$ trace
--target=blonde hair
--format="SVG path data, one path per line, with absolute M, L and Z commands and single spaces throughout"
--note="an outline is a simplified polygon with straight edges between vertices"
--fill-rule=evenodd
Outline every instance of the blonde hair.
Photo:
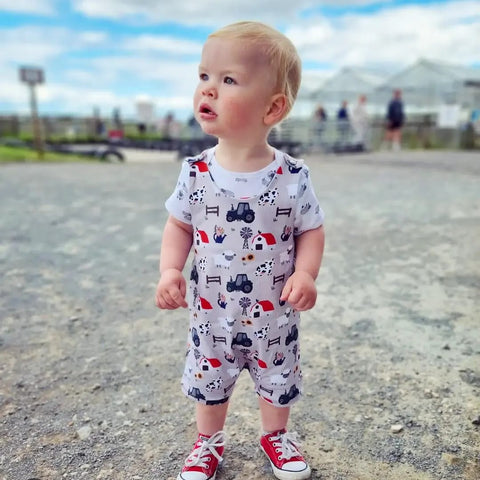
M 283 34 L 269 26 L 259 22 L 249 21 L 242 21 L 223 27 L 209 35 L 209 38 L 224 38 L 248 41 L 262 48 L 265 55 L 269 62 L 270 67 L 274 70 L 277 80 L 274 93 L 281 93 L 285 95 L 287 102 L 284 117 L 289 113 L 295 101 L 301 81 L 301 61 L 297 51 L 292 42 Z

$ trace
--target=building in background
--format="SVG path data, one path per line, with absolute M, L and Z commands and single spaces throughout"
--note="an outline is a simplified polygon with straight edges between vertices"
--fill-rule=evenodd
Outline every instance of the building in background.
M 419 59 L 413 64 L 394 74 L 389 76 L 366 70 L 346 67 L 327 79 L 315 90 L 307 93 L 303 92 L 300 95 L 304 103 L 308 97 L 309 108 L 303 107 L 303 112 L 310 110 L 311 116 L 317 104 L 323 104 L 328 111 L 334 111 L 342 100 L 353 102 L 362 94 L 368 97 L 368 113 L 375 116 L 385 115 L 386 107 L 394 89 L 401 89 L 407 108 L 407 115 L 432 115 L 436 118 L 440 113 L 444 114 L 446 106 L 457 106 L 452 110 L 458 111 L 458 121 L 467 121 L 472 111 L 480 109 L 480 69 L 471 68 L 459 65 L 454 65 L 423 59 Z
M 480 107 L 480 70 L 459 65 L 454 65 L 421 59 L 394 75 L 376 89 L 376 100 L 380 101 L 388 99 L 391 95 L 392 87 L 401 89 L 410 113 L 417 114 L 430 114 L 437 115 L 445 109 L 445 105 L 455 105 L 460 114 L 460 118 L 467 119 L 472 111 Z
M 387 80 L 387 76 L 376 72 L 358 68 L 345 67 L 329 78 L 311 94 L 311 99 L 314 105 L 323 104 L 328 113 L 335 114 L 340 104 L 346 100 L 350 105 L 354 105 L 360 95 L 364 95 L 370 100 L 374 93 L 377 87 Z M 369 108 L 375 109 L 375 101 L 371 107 L 369 104 Z

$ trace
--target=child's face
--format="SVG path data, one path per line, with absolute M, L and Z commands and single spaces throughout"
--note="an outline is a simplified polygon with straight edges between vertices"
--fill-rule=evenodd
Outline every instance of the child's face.
M 194 108 L 195 116 L 205 133 L 225 139 L 236 140 L 251 138 L 268 128 L 263 121 L 265 115 L 269 109 L 270 101 L 274 92 L 274 79 L 271 70 L 267 65 L 265 55 L 252 45 L 247 42 L 221 38 L 209 38 L 204 46 L 199 71 L 199 82 L 194 95 Z

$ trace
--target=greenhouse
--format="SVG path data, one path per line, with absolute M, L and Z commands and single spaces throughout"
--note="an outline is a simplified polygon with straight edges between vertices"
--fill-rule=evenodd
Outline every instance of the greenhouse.
M 335 115 L 341 102 L 345 100 L 352 106 L 356 101 L 359 95 L 364 94 L 368 97 L 367 107 L 370 114 L 383 115 L 394 89 L 398 88 L 402 90 L 406 109 L 409 114 L 431 114 L 438 115 L 448 106 L 454 106 L 458 114 L 458 121 L 466 120 L 474 112 L 480 109 L 480 69 L 420 59 L 412 65 L 389 77 L 359 69 L 345 67 L 324 82 L 322 86 L 313 92 L 309 93 L 310 112 L 312 113 L 317 105 L 323 104 L 331 116 Z
M 372 109 L 373 104 L 370 100 L 373 96 L 376 88 L 386 80 L 385 76 L 363 69 L 348 67 L 344 67 L 337 73 L 326 80 L 320 88 L 310 94 L 310 98 L 312 102 L 312 112 L 317 104 L 322 104 L 329 114 L 332 119 L 343 101 L 347 101 L 349 105 L 353 105 L 361 94 L 367 95 L 369 102 L 369 109 Z
M 431 113 L 438 114 L 445 105 L 456 105 L 462 113 L 468 113 L 480 108 L 480 69 L 457 66 L 421 59 L 411 66 L 394 75 L 376 89 L 375 94 L 375 99 L 385 104 L 391 96 L 392 88 L 398 88 L 402 90 L 405 102 L 411 112 Z

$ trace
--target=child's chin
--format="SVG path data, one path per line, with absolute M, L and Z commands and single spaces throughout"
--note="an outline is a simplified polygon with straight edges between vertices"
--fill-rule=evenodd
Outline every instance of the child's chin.
M 220 132 L 220 130 L 213 125 L 207 124 L 202 124 L 202 129 L 205 134 L 213 136 L 219 136 Z

